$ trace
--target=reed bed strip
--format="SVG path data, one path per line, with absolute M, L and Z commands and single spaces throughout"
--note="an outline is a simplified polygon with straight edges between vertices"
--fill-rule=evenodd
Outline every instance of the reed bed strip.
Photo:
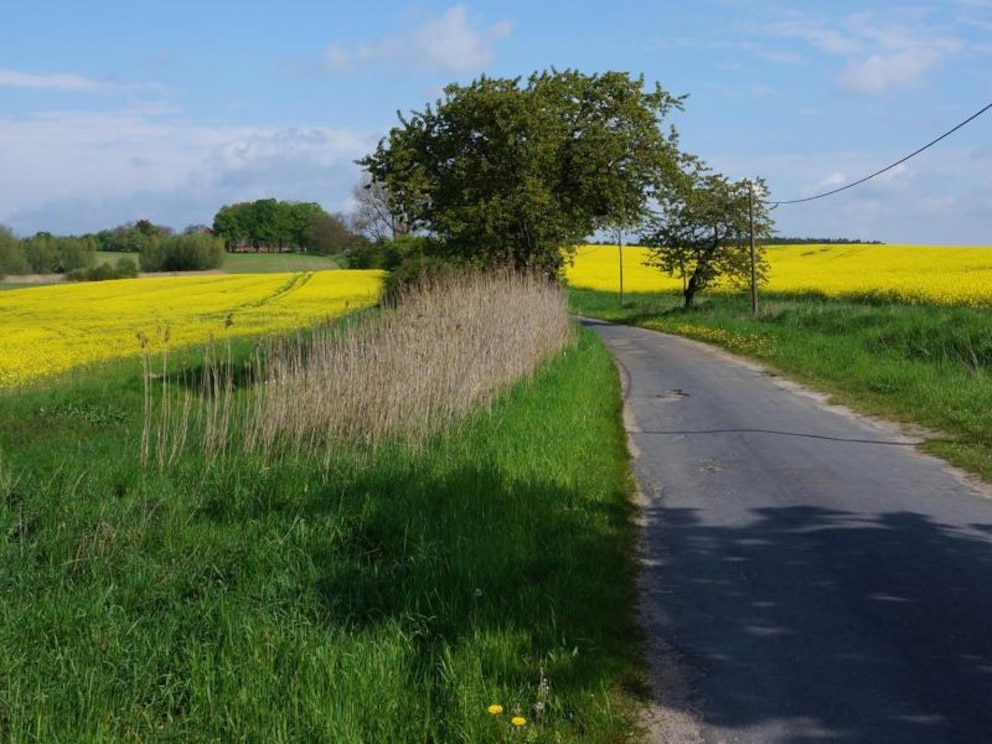
M 282 454 L 330 462 L 337 447 L 374 449 L 390 439 L 422 444 L 435 432 L 461 419 L 534 370 L 573 339 L 566 299 L 559 286 L 538 278 L 511 274 L 451 275 L 425 282 L 401 296 L 395 306 L 348 324 L 325 326 L 294 338 L 269 340 L 248 364 L 248 390 L 238 391 L 232 380 L 235 368 L 229 363 L 207 365 L 194 405 L 183 410 L 166 432 L 170 464 L 180 459 L 186 446 L 197 446 L 210 460 L 252 454 L 265 460 Z

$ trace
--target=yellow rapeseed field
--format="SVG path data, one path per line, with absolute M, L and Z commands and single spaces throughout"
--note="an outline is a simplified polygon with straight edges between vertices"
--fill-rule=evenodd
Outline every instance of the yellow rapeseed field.
M 154 353 L 166 343 L 173 348 L 203 343 L 212 338 L 255 335 L 303 327 L 377 302 L 383 278 L 382 271 L 321 271 L 305 273 L 183 276 L 58 285 L 0 291 L 0 388 L 12 386 L 90 363 L 140 354 L 142 337 Z
M 946 305 L 992 306 L 992 247 L 968 247 L 893 245 L 790 245 L 766 247 L 766 253 L 770 266 L 770 280 L 764 292 L 818 292 L 831 297 L 887 296 L 908 303 L 932 303 Z M 582 246 L 576 255 L 575 265 L 565 271 L 571 285 L 578 287 L 614 291 L 619 289 L 618 246 Z M 642 265 L 649 252 L 646 248 L 624 246 L 624 289 L 628 292 L 679 291 L 682 281 Z

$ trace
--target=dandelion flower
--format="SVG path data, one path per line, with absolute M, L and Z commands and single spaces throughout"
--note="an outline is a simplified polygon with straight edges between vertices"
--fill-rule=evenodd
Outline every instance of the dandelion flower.
M 521 716 L 516 716 L 511 719 L 512 725 L 519 727 L 526 725 L 526 719 Z
M 487 711 L 492 715 L 498 715 L 503 713 L 503 706 L 495 703 L 488 706 Z

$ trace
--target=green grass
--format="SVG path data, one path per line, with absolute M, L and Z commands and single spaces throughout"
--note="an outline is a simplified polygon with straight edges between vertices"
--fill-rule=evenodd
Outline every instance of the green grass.
M 921 426 L 935 432 L 924 448 L 992 482 L 992 337 L 992 309 L 907 305 L 884 301 L 864 302 L 829 300 L 816 296 L 767 296 L 762 298 L 758 318 L 752 317 L 748 298 L 715 295 L 701 298 L 698 310 L 687 312 L 680 309 L 680 298 L 672 295 L 627 295 L 623 309 L 616 294 L 572 290 L 569 297 L 575 312 L 699 338 L 762 361 L 796 379 L 833 394 L 838 401 L 861 410 Z
M 293 253 L 225 253 L 220 271 L 224 273 L 283 273 L 322 270 L 340 268 L 338 262 L 330 256 Z M 104 263 L 114 264 L 121 256 L 129 256 L 137 262 L 138 255 L 112 252 L 97 252 L 97 264 Z
M 231 274 L 264 273 L 285 273 L 315 271 L 341 268 L 340 263 L 331 256 L 300 254 L 296 253 L 259 254 L 247 253 L 241 254 L 225 253 L 224 260 L 219 272 Z M 120 257 L 129 257 L 137 263 L 138 259 L 137 254 L 97 251 L 95 265 L 106 264 L 114 265 Z M 0 279 L 0 291 L 39 285 L 37 283 L 29 284 L 9 279 Z M 51 275 L 51 280 L 44 283 L 61 283 L 64 278 L 60 275 Z
M 81 373 L 69 385 L 0 396 L 0 664 L 0 740 L 14 742 L 137 741 L 301 741 L 354 742 L 625 741 L 634 734 L 630 713 L 644 689 L 633 611 L 635 585 L 627 458 L 616 373 L 607 352 L 586 332 L 577 344 L 491 407 L 418 451 L 397 444 L 371 455 L 341 452 L 329 473 L 291 462 L 264 467 L 244 460 L 226 469 L 205 470 L 194 461 L 165 476 L 137 468 L 142 383 L 127 366 Z M 507 717 L 517 711 L 529 720 L 524 730 L 511 732 Z M 501 717 L 485 712 L 491 702 L 505 706 Z
M 313 271 L 339 268 L 339 264 L 333 258 L 328 256 L 291 253 L 274 254 L 226 253 L 221 270 L 226 273 L 275 273 Z

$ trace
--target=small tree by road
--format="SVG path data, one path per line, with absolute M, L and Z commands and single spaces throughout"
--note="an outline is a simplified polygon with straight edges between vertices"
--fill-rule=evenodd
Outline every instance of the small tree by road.
M 739 286 L 747 286 L 751 276 L 750 227 L 752 214 L 755 239 L 755 274 L 759 283 L 767 278 L 768 266 L 761 243 L 771 236 L 773 223 L 768 206 L 759 198 L 764 192 L 763 180 L 730 182 L 726 177 L 697 168 L 682 174 L 678 186 L 659 199 L 659 211 L 641 238 L 641 243 L 652 251 L 647 263 L 682 279 L 685 309 L 693 308 L 697 294 L 722 279 Z M 749 206 L 749 189 L 754 191 Z

